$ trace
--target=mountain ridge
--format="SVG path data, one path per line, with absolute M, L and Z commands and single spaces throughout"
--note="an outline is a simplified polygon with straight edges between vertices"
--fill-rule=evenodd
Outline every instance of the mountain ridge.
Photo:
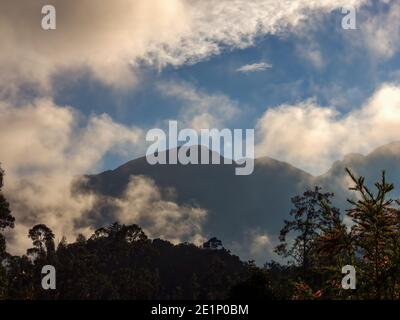
M 389 178 L 396 177 L 395 185 L 400 185 L 400 142 L 395 142 L 377 148 L 365 156 L 357 154 L 353 154 L 333 163 L 332 167 L 325 173 L 318 176 L 314 176 L 288 163 L 268 157 L 264 157 L 255 159 L 253 175 L 245 176 L 236 176 L 234 172 L 236 164 L 212 165 L 149 165 L 145 156 L 130 161 L 112 170 L 108 170 L 96 175 L 86 175 L 85 188 L 108 196 L 121 197 L 129 181 L 129 176 L 136 175 L 145 176 L 153 180 L 157 186 L 163 189 L 173 188 L 176 192 L 176 203 L 181 204 L 195 204 L 208 211 L 207 219 L 203 227 L 205 235 L 218 237 L 226 244 L 238 247 L 242 246 L 243 250 L 239 248 L 237 253 L 245 258 L 255 258 L 259 263 L 263 257 L 255 257 L 246 251 L 246 246 L 252 246 L 248 239 L 249 234 L 267 234 L 271 240 L 270 247 L 274 244 L 284 219 L 288 219 L 291 206 L 290 199 L 294 196 L 302 193 L 307 189 L 317 185 L 323 187 L 323 190 L 335 193 L 334 204 L 345 211 L 347 203 L 346 199 L 351 196 L 344 183 L 346 179 L 345 167 L 349 167 L 358 175 L 364 175 L 369 184 L 379 179 L 382 169 L 387 169 Z

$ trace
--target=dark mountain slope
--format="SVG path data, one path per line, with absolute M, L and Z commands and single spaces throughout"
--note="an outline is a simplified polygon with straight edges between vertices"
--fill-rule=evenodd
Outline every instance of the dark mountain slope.
M 104 195 L 121 196 L 128 182 L 131 175 L 144 175 L 154 180 L 160 188 L 175 188 L 177 195 L 177 202 L 194 204 L 209 210 L 208 218 L 205 227 L 206 234 L 219 236 L 225 242 L 240 240 L 240 235 L 243 231 L 260 227 L 264 230 L 275 234 L 280 227 L 290 208 L 290 197 L 302 191 L 307 183 L 312 180 L 312 176 L 286 163 L 280 162 L 270 158 L 262 158 L 256 160 L 253 174 L 246 176 L 239 176 L 235 175 L 236 164 L 206 165 L 149 165 L 144 157 L 129 162 L 112 171 L 107 171 L 97 175 L 88 176 L 87 187 Z

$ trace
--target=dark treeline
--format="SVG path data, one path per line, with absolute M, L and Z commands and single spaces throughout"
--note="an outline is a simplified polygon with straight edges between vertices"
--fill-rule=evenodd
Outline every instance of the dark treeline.
M 44 224 L 33 226 L 28 235 L 33 245 L 24 256 L 13 256 L 7 253 L 5 238 L 2 233 L 7 228 L 13 228 L 15 221 L 7 201 L 1 192 L 3 184 L 3 173 L 0 168 L 0 299 L 400 299 L 400 212 L 397 202 L 388 197 L 394 186 L 386 181 L 384 172 L 381 181 L 376 183 L 374 192 L 367 188 L 362 177 L 357 178 L 348 170 L 354 185 L 351 189 L 355 192 L 356 201 L 349 200 L 350 207 L 343 216 L 332 204 L 334 194 L 324 193 L 318 187 L 292 199 L 293 207 L 289 220 L 285 220 L 280 236 L 280 243 L 274 251 L 288 260 L 283 265 L 273 261 L 260 268 L 251 261 L 245 262 L 221 247 L 221 242 L 215 238 L 201 248 L 189 243 L 175 245 L 160 239 L 150 240 L 139 226 L 114 224 L 97 230 L 88 239 L 81 235 L 71 244 L 64 240 L 55 245 L 53 232 Z M 44 290 L 41 285 L 42 276 L 41 271 L 44 265 L 53 265 L 56 270 L 56 290 Z M 357 286 L 355 290 L 342 289 L 342 267 L 346 265 L 355 266 Z
M 13 299 L 174 299 L 225 299 L 229 294 L 229 288 L 241 277 L 245 276 L 246 268 L 237 257 L 231 255 L 226 251 L 215 252 L 207 250 L 202 250 L 191 244 L 183 244 L 175 246 L 164 240 L 149 240 L 137 225 L 126 226 L 115 223 L 108 227 L 99 229 L 87 240 L 80 235 L 74 244 L 66 244 L 63 240 L 55 250 L 52 231 L 43 225 L 36 226 L 29 232 L 35 246 L 24 257 L 11 257 L 8 269 L 8 288 L 7 297 Z M 41 286 L 41 268 L 45 265 L 53 265 L 57 272 L 57 290 L 43 290 Z

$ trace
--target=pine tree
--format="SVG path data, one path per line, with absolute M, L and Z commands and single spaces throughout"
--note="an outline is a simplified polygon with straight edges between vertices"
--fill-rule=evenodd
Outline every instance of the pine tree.
M 388 198 L 388 194 L 394 189 L 394 185 L 386 182 L 385 171 L 382 172 L 382 177 L 380 182 L 374 183 L 378 193 L 372 193 L 366 185 L 363 177 L 356 178 L 350 170 L 346 169 L 355 185 L 349 189 L 357 192 L 359 196 L 359 200 L 348 200 L 352 207 L 347 211 L 347 215 L 352 219 L 353 225 L 351 229 L 351 233 L 354 240 L 355 250 L 360 257 L 359 262 L 359 268 L 362 281 L 358 281 L 366 286 L 366 292 L 372 292 L 372 298 L 387 298 L 391 275 L 391 262 L 395 258 L 394 253 L 394 244 L 393 239 L 398 239 L 398 210 L 393 207 L 393 200 Z

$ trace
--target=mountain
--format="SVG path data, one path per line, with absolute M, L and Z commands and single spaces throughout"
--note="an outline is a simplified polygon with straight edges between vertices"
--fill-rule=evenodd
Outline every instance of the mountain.
M 374 183 L 381 179 L 382 170 L 385 170 L 388 182 L 394 183 L 395 189 L 392 193 L 392 197 L 396 198 L 400 197 L 400 142 L 393 142 L 380 147 L 376 149 L 366 156 L 359 154 L 350 154 L 346 156 L 341 160 L 335 162 L 327 173 L 315 178 L 314 183 L 321 186 L 325 189 L 335 193 L 335 204 L 344 211 L 347 207 L 347 198 L 354 198 L 354 194 L 347 189 L 352 184 L 345 170 L 347 167 L 357 176 L 364 176 L 368 187 L 374 191 Z
M 342 209 L 346 209 L 346 199 L 351 195 L 347 189 L 345 167 L 351 168 L 356 174 L 365 176 L 367 181 L 374 182 L 379 178 L 382 169 L 387 169 L 389 181 L 394 181 L 396 185 L 400 185 L 400 143 L 392 143 L 377 149 L 367 156 L 356 154 L 349 155 L 334 163 L 331 169 L 323 175 L 315 177 L 287 163 L 278 161 L 268 157 L 256 159 L 253 174 L 246 176 L 235 176 L 236 164 L 212 165 L 149 165 L 145 157 L 133 160 L 115 169 L 95 175 L 88 175 L 85 187 L 104 195 L 119 197 L 123 194 L 131 175 L 144 175 L 154 180 L 161 189 L 169 190 L 172 188 L 176 191 L 178 204 L 188 204 L 197 205 L 208 210 L 208 215 L 202 231 L 208 236 L 216 236 L 222 240 L 226 247 L 235 251 L 243 258 L 252 258 L 262 263 L 272 255 L 272 249 L 284 219 L 288 218 L 291 207 L 290 197 L 304 192 L 308 188 L 319 184 L 326 191 L 335 192 L 335 204 Z M 257 245 L 263 245 L 258 248 L 262 252 L 257 252 Z M 266 234 L 267 238 L 256 238 Z

